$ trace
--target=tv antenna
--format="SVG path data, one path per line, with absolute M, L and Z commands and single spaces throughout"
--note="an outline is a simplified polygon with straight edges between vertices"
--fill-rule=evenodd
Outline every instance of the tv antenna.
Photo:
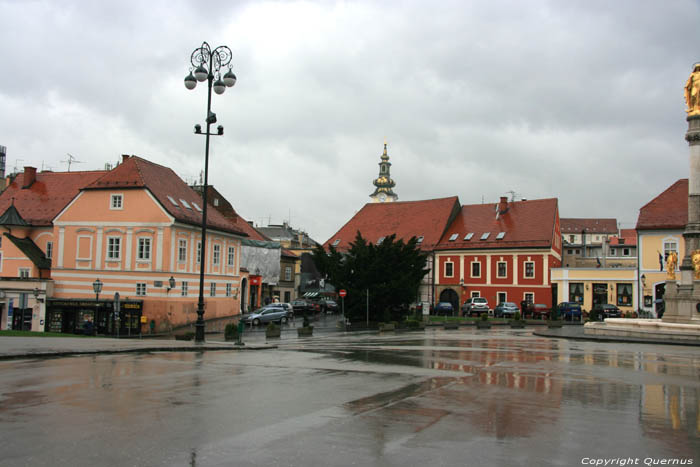
M 68 172 L 70 172 L 71 163 L 72 164 L 79 163 L 83 163 L 83 161 L 80 161 L 78 160 L 73 156 L 69 153 L 67 153 L 68 159 L 60 162 L 65 163 L 69 164 L 68 165 Z
M 506 194 L 510 194 L 511 196 L 511 202 L 514 202 L 516 198 L 521 196 L 516 192 L 514 190 L 510 190 L 505 192 Z

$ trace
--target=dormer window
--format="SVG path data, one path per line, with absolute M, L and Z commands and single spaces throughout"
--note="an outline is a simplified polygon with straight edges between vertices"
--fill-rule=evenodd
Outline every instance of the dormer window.
M 454 241 L 458 238 L 459 234 L 457 233 L 452 234 L 449 238 L 449 241 Z
M 341 239 L 337 239 L 332 243 L 332 247 L 333 245 L 334 247 L 338 245 L 340 243 Z
M 113 210 L 119 210 L 123 209 L 123 195 L 121 194 L 111 194 L 110 199 L 110 209 Z
M 481 235 L 480 240 L 484 240 L 488 239 L 488 238 L 490 234 L 490 232 L 486 232 Z
M 475 233 L 471 232 L 467 234 L 466 234 L 464 238 L 464 240 L 468 241 L 471 240 L 474 235 L 474 234 Z
M 180 203 L 186 208 L 191 210 L 192 209 L 191 207 L 185 200 L 181 199 L 180 198 Z
M 506 232 L 499 232 L 496 238 L 498 240 L 500 240 L 504 238 L 506 234 Z
M 169 200 L 174 206 L 179 207 L 179 206 L 176 200 L 169 195 L 167 195 L 168 200 Z
M 200 212 L 202 212 L 202 210 L 198 205 L 197 203 L 193 202 L 192 201 L 192 205 L 195 209 L 196 210 Z

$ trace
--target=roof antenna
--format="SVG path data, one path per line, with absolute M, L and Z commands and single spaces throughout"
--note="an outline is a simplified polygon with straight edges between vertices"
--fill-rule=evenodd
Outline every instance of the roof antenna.
M 68 172 L 70 172 L 71 164 L 78 163 L 83 163 L 83 162 L 78 160 L 73 156 L 69 153 L 67 153 L 68 159 L 60 162 L 65 163 L 69 164 L 68 165 Z

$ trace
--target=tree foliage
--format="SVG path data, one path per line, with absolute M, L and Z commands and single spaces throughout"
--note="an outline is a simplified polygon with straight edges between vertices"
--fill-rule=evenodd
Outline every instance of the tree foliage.
M 367 311 L 367 298 L 369 294 L 369 321 L 385 321 L 399 320 L 408 313 L 408 305 L 416 300 L 420 283 L 427 272 L 426 265 L 427 257 L 418 247 L 416 236 L 405 243 L 401 238 L 397 242 L 395 234 L 388 236 L 378 245 L 367 242 L 358 231 L 355 239 L 346 253 L 341 253 L 331 245 L 327 251 L 320 245 L 313 252 L 313 260 L 318 270 L 338 289 L 346 289 L 345 314 L 352 321 L 365 321 Z

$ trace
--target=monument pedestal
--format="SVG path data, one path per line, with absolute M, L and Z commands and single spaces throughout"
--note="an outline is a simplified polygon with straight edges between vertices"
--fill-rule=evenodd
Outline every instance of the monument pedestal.
M 665 309 L 662 320 L 665 323 L 673 323 L 700 324 L 700 314 L 698 311 L 698 304 L 700 304 L 700 280 L 694 280 L 688 285 L 683 284 L 679 285 L 674 281 L 667 281 L 664 295 Z

